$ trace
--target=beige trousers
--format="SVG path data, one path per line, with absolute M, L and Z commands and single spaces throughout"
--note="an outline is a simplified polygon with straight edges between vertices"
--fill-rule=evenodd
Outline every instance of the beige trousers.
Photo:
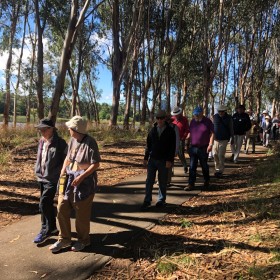
M 68 200 L 64 200 L 63 193 L 58 196 L 57 217 L 60 229 L 59 234 L 59 240 L 67 242 L 71 242 L 71 223 L 70 221 L 72 209 L 76 210 L 75 211 L 76 217 L 75 223 L 78 241 L 86 245 L 90 243 L 90 223 L 92 203 L 94 197 L 94 193 L 84 200 L 75 202 L 74 201 L 73 193 L 69 196 Z
M 215 167 L 215 171 L 223 173 L 224 169 L 225 161 L 225 155 L 228 142 L 228 140 L 218 140 L 220 141 L 215 140 L 214 142 L 213 149 L 214 161 Z

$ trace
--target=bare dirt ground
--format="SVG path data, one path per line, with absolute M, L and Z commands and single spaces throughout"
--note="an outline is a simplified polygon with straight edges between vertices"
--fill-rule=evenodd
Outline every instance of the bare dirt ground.
M 0 169 L 0 228 L 8 225 L 28 215 L 33 215 L 38 213 L 39 191 L 34 173 L 34 165 L 36 160 L 37 144 L 36 139 L 31 139 L 30 143 L 13 150 L 13 159 Z M 145 144 L 141 142 L 133 142 L 127 143 L 122 142 L 112 145 L 107 144 L 101 147 L 100 151 L 102 158 L 102 162 L 98 174 L 99 187 L 110 186 L 122 181 L 126 178 L 131 177 L 144 172 L 142 165 Z

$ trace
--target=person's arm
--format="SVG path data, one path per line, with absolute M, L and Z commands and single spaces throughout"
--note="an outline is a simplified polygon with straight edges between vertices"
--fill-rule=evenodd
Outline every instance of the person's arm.
M 66 157 L 63 164 L 60 174 L 60 176 L 64 175 L 66 172 L 66 168 L 69 164 L 70 166 L 71 161 Z
M 75 178 L 72 183 L 72 186 L 78 186 L 86 177 L 90 176 L 93 172 L 97 170 L 100 165 L 100 164 L 101 163 L 97 162 L 92 164 L 85 170 L 85 172 Z
M 210 151 L 212 151 L 213 144 L 214 140 L 214 134 L 215 133 L 211 132 L 210 139 L 207 149 L 208 154 Z

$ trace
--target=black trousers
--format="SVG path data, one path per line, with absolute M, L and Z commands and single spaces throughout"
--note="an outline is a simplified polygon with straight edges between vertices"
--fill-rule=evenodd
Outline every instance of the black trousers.
M 54 206 L 54 199 L 57 189 L 57 184 L 41 182 L 39 182 L 40 190 L 41 194 L 40 199 L 39 208 L 41 215 L 41 225 L 42 223 L 41 231 L 45 232 L 47 234 L 56 229 L 56 209 Z

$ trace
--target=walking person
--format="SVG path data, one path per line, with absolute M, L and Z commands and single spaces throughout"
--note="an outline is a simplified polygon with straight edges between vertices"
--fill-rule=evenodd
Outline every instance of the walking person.
M 190 131 L 187 137 L 187 145 L 189 153 L 190 159 L 189 179 L 188 186 L 183 189 L 186 190 L 192 190 L 195 188 L 196 176 L 196 172 L 199 160 L 203 172 L 204 182 L 203 189 L 207 190 L 209 187 L 210 177 L 209 172 L 208 157 L 208 153 L 212 150 L 214 138 L 214 126 L 212 121 L 208 118 L 203 115 L 203 108 L 199 106 L 194 109 L 193 114 L 194 117 L 190 123 Z
M 182 110 L 181 108 L 176 106 L 177 107 L 174 107 L 171 113 L 171 114 L 173 117 L 173 123 L 178 127 L 179 131 L 180 143 L 179 145 L 178 156 L 182 164 L 184 169 L 184 173 L 187 174 L 188 170 L 187 164 L 185 156 L 185 141 L 187 136 L 189 132 L 189 124 L 188 119 L 184 116 L 182 114 Z
M 67 145 L 64 139 L 58 136 L 56 129 L 52 120 L 48 118 L 40 119 L 40 123 L 36 127 L 41 134 L 38 146 L 37 158 L 35 166 L 35 172 L 40 189 L 40 197 L 39 208 L 41 215 L 41 227 L 40 231 L 33 241 L 34 243 L 39 244 L 47 240 L 51 236 L 58 233 L 56 225 L 56 215 L 54 205 L 54 199 L 57 189 L 57 184 L 59 179 L 60 173 L 67 151 Z
M 272 139 L 275 141 L 279 139 L 279 124 L 280 120 L 279 113 L 276 113 L 272 120 Z
M 251 127 L 251 122 L 249 116 L 245 111 L 245 106 L 240 104 L 237 108 L 237 112 L 233 115 L 233 120 L 234 140 L 232 144 L 231 143 L 232 159 L 234 163 L 238 163 L 238 159 L 243 142 L 245 138 L 246 133 Z
M 155 182 L 156 174 L 158 171 L 158 180 L 159 184 L 158 199 L 155 207 L 161 208 L 166 206 L 166 192 L 168 177 L 168 171 L 172 166 L 174 160 L 176 144 L 176 137 L 174 129 L 166 122 L 166 112 L 160 109 L 156 114 L 156 122 L 153 127 L 148 134 L 147 139 L 144 160 L 144 166 L 147 167 L 147 176 L 145 190 L 145 196 L 143 204 L 141 207 L 142 212 L 146 210 L 151 206 L 153 186 Z
M 258 136 L 260 128 L 257 121 L 254 119 L 252 119 L 251 122 L 251 127 L 249 131 L 247 133 L 248 137 L 247 135 L 246 146 L 245 146 L 246 148 L 245 153 L 248 154 L 249 150 L 250 143 L 252 146 L 252 153 L 255 153 L 255 150 L 256 140 Z
M 65 172 L 68 176 L 67 184 L 64 190 L 60 190 L 58 198 L 58 204 L 57 208 L 58 212 L 57 217 L 60 229 L 58 241 L 48 248 L 54 253 L 71 246 L 71 251 L 80 251 L 90 244 L 90 222 L 92 203 L 97 187 L 97 170 L 101 160 L 97 143 L 96 143 L 95 139 L 88 135 L 86 127 L 88 123 L 80 116 L 75 116 L 67 122 L 66 122 L 71 138 L 70 137 L 68 152 L 63 165 L 60 176 L 64 176 Z M 71 231 L 71 227 L 70 218 L 72 209 L 74 209 L 76 214 L 76 223 L 77 240 L 72 246 Z
M 234 134 L 233 129 L 233 123 L 232 116 L 228 114 L 227 113 L 227 107 L 224 105 L 219 105 L 217 109 L 218 113 L 214 115 L 213 119 L 214 125 L 214 144 L 213 149 L 215 169 L 215 176 L 218 177 L 222 176 L 225 166 L 225 158 L 226 150 L 229 140 L 233 141 Z
M 180 142 L 179 130 L 177 126 L 173 123 L 172 124 L 172 119 L 170 113 L 167 113 L 166 118 L 166 122 L 174 129 L 176 137 L 176 142 L 175 153 L 174 157 L 175 157 L 179 154 L 178 153 Z M 167 186 L 170 186 L 172 178 L 174 165 L 174 161 L 171 168 L 168 168 L 168 175 Z
M 266 115 L 268 116 L 265 116 L 265 121 L 262 127 L 263 131 L 263 145 L 264 147 L 268 147 L 269 143 L 270 137 L 271 132 L 272 124 L 270 120 L 270 116 Z

